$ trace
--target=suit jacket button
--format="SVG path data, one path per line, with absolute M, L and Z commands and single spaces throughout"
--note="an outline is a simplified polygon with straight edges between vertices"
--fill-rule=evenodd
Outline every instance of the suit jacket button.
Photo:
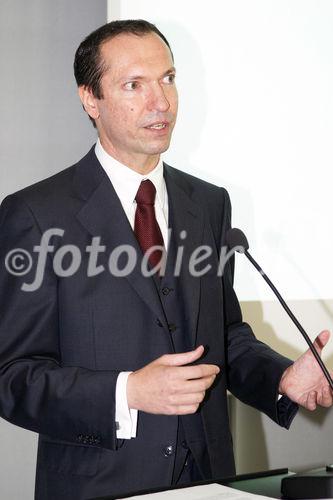
M 174 451 L 174 447 L 171 445 L 166 446 L 163 450 L 163 453 L 165 457 L 168 457 L 172 455 Z
M 163 287 L 162 290 L 163 295 L 167 296 L 167 295 L 173 290 L 167 287 Z
M 160 321 L 157 317 L 156 322 L 159 327 L 163 327 L 163 325 L 161 321 Z
M 177 327 L 176 325 L 171 323 L 171 324 L 168 325 L 168 329 L 170 333 L 172 333 L 176 331 Z
M 185 449 L 188 449 L 188 446 L 186 441 L 185 440 L 181 442 L 181 446 Z

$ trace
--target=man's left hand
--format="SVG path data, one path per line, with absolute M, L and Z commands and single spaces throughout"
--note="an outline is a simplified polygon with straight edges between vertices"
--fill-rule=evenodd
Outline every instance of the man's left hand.
M 279 387 L 279 393 L 287 396 L 296 403 L 311 411 L 315 410 L 318 405 L 325 407 L 331 407 L 333 402 L 332 392 L 328 383 L 317 361 L 313 355 L 310 349 L 309 349 L 290 366 L 286 369 L 282 376 Z M 328 343 L 330 332 L 326 330 L 320 333 L 316 338 L 314 342 L 314 346 L 320 356 L 324 346 Z

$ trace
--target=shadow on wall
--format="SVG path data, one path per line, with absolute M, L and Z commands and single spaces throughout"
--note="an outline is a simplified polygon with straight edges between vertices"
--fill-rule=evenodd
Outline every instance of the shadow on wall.
M 255 301 L 249 302 L 242 302 L 241 306 L 244 320 L 250 324 L 258 339 L 266 343 L 275 350 L 292 359 L 299 357 L 307 348 L 307 346 L 300 333 L 282 308 L 278 301 L 267 301 L 263 302 Z M 325 363 L 333 370 L 333 299 L 329 299 L 323 300 L 320 299 L 316 300 L 310 300 L 288 301 L 288 305 L 313 340 L 321 330 L 328 329 L 332 332 L 332 336 L 328 344 L 325 348 Z
M 269 468 L 268 451 L 262 421 L 262 415 L 256 410 L 242 403 L 231 395 L 229 399 L 230 422 L 233 442 L 237 474 L 252 472 L 262 471 Z
M 333 462 L 333 439 L 331 431 L 333 427 L 333 410 L 321 408 L 312 413 L 301 408 L 291 427 L 288 431 L 279 427 L 266 416 L 240 402 L 231 396 L 229 402 L 237 473 L 244 473 L 284 467 L 297 471 L 321 466 Z M 259 339 L 265 342 L 279 352 L 293 359 L 297 358 L 304 350 L 302 338 L 299 342 L 300 348 L 294 346 L 284 339 L 286 334 L 291 339 L 298 335 L 296 329 L 277 303 L 246 302 L 242 304 L 244 320 L 250 323 Z M 318 328 L 318 324 L 331 326 L 333 315 L 333 301 L 297 301 L 290 303 L 291 308 L 300 319 L 313 338 L 312 332 L 318 332 L 325 327 Z M 326 359 L 327 366 L 333 366 L 333 356 L 329 355 Z M 268 323 L 264 320 L 264 315 L 272 319 L 272 324 Z M 277 335 L 273 324 L 277 326 L 281 335 Z
M 313 413 L 300 409 L 289 431 L 278 426 L 266 416 L 236 400 L 232 395 L 231 399 L 231 425 L 234 442 L 236 469 L 238 474 L 286 467 L 294 471 L 300 471 L 318 467 L 332 463 L 333 459 L 333 442 L 331 429 L 333 425 L 333 413 L 332 409 L 319 408 Z

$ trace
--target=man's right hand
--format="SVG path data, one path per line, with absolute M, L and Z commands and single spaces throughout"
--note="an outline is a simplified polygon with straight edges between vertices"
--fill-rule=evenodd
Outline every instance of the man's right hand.
M 189 365 L 201 357 L 205 351 L 202 345 L 192 351 L 181 353 L 164 355 L 138 370 L 131 373 L 128 378 L 127 385 L 127 401 L 130 409 L 135 409 L 154 414 L 175 415 L 182 415 L 195 413 L 205 396 L 205 392 L 213 383 L 220 370 L 218 366 L 210 364 Z

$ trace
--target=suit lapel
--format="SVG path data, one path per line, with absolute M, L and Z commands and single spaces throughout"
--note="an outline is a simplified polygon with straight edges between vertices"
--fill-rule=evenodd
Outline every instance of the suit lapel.
M 112 251 L 119 246 L 128 245 L 134 249 L 138 258 L 133 271 L 125 277 L 137 293 L 167 329 L 167 324 L 156 287 L 153 279 L 144 277 L 141 272 L 141 263 L 142 253 L 119 199 L 106 173 L 99 163 L 92 149 L 85 158 L 79 163 L 74 180 L 74 190 L 85 200 L 77 216 L 78 220 L 93 237 L 99 236 L 101 245 L 105 245 L 107 259 Z M 104 272 L 110 272 L 107 268 Z
M 195 346 L 196 340 L 200 293 L 200 278 L 192 275 L 189 271 L 189 263 L 192 253 L 202 244 L 204 224 L 204 217 L 201 209 L 191 198 L 191 187 L 177 171 L 164 163 L 165 179 L 168 193 L 169 213 L 169 228 L 171 228 L 171 239 L 169 247 L 166 270 L 166 275 L 170 276 L 174 269 L 176 259 L 177 249 L 184 247 L 183 257 L 179 277 L 179 281 L 183 298 L 192 346 Z M 186 236 L 184 239 L 180 236 L 183 231 Z

